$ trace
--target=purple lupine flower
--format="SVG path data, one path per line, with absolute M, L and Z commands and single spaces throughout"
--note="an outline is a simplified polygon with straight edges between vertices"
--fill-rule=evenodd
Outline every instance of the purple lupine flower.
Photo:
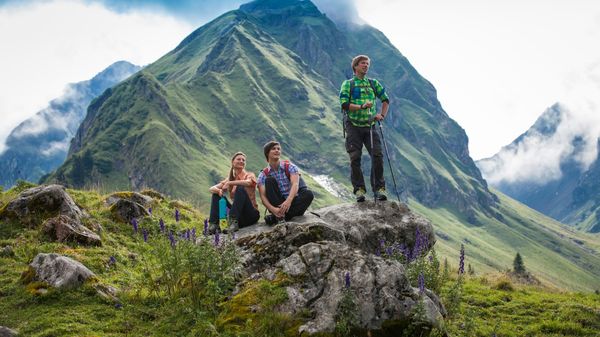
M 218 231 L 215 233 L 214 240 L 214 244 L 216 248 L 219 244 L 220 238 L 220 233 Z
M 235 232 L 232 232 L 231 235 L 231 239 L 234 240 L 236 239 L 236 235 Z
M 394 247 L 390 246 L 386 248 L 386 251 L 387 255 L 391 257 L 393 254 L 393 248 Z
M 136 218 L 132 218 L 131 223 L 133 227 L 134 233 L 137 234 L 138 232 L 138 222 Z
M 115 257 L 114 256 L 110 256 L 108 263 L 109 266 L 115 265 L 117 261 Z
M 465 253 L 464 246 L 465 245 L 461 244 L 460 254 L 459 263 L 459 268 L 458 273 L 459 275 L 464 274 L 464 265 Z
M 175 248 L 176 244 L 176 240 L 174 236 L 173 231 L 170 231 L 168 237 L 172 248 Z
M 149 207 L 148 210 L 148 212 L 151 216 L 152 214 L 152 207 Z
M 208 219 L 205 219 L 204 222 L 203 235 L 206 236 L 208 235 Z
M 381 256 L 381 250 L 378 248 L 375 253 L 377 257 Z
M 147 242 L 148 238 L 148 233 L 146 229 L 145 228 L 142 230 L 143 238 L 144 242 Z
M 412 254 L 411 253 L 411 258 L 414 259 L 420 256 L 421 252 L 421 245 L 422 241 L 421 236 L 422 238 L 420 231 L 418 227 L 416 229 L 415 237 L 415 241 Z
M 191 238 L 194 243 L 196 242 L 196 228 L 193 228 L 191 232 Z
M 424 276 L 422 272 L 420 272 L 418 278 L 419 293 L 422 295 L 424 293 L 425 289 L 425 283 Z
M 428 258 L 430 263 L 433 263 L 433 255 L 429 255 L 429 257 Z
M 123 305 L 120 303 L 116 303 L 115 306 L 116 309 L 122 309 Z
M 180 220 L 180 213 L 178 209 L 176 209 L 175 212 L 175 218 L 176 222 L 179 222 Z
M 347 271 L 345 274 L 345 278 L 344 276 L 345 282 L 345 288 L 348 289 L 350 288 L 351 281 L 350 278 L 350 273 Z
M 191 239 L 191 230 L 188 228 L 186 231 L 185 235 L 186 239 L 186 240 L 190 241 Z
M 380 239 L 380 244 L 381 248 L 385 248 L 385 241 L 384 239 Z
M 160 217 L 159 222 L 160 231 L 163 233 L 165 232 L 165 224 L 163 219 L 161 218 Z

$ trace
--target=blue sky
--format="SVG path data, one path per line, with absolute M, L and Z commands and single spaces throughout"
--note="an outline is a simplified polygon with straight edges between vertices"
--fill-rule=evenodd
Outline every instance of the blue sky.
M 579 125 L 600 124 L 596 119 L 600 86 L 600 2 L 589 0 L 452 0 L 315 0 L 316 4 L 331 17 L 336 16 L 364 21 L 384 32 L 389 39 L 436 88 L 443 107 L 467 132 L 471 154 L 476 159 L 492 155 L 527 129 L 546 108 L 559 101 L 571 106 L 580 120 Z M 180 1 L 54 0 L 26 1 L 0 0 L 0 44 L 4 48 L 0 56 L 0 91 L 4 94 L 0 107 L 3 122 L 0 126 L 0 148 L 9 131 L 21 121 L 43 108 L 48 101 L 59 96 L 67 83 L 87 80 L 113 62 L 123 59 L 140 65 L 149 64 L 173 48 L 191 31 L 228 10 L 237 8 L 243 1 L 224 0 L 218 1 Z

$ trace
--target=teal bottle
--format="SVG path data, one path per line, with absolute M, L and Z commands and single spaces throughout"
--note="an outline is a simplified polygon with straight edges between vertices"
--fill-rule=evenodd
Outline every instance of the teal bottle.
M 219 226 L 221 230 L 223 230 L 228 227 L 227 216 L 227 203 L 225 197 L 221 197 L 219 201 Z

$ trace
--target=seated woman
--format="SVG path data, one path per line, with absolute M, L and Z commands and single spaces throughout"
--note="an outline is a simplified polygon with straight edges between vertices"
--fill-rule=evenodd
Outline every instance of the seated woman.
M 226 199 L 228 208 L 230 207 L 228 231 L 232 232 L 236 231 L 241 227 L 249 226 L 256 223 L 260 216 L 257 205 L 255 192 L 256 190 L 256 178 L 254 174 L 245 170 L 246 162 L 246 155 L 241 152 L 236 152 L 232 158 L 229 177 L 220 182 L 209 189 L 212 195 L 209 223 L 209 233 L 214 234 L 219 227 L 219 201 L 224 194 L 228 191 L 232 202 Z

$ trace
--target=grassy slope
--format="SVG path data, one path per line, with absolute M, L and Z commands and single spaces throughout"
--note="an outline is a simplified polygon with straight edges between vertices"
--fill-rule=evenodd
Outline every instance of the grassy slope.
M 92 218 L 103 226 L 101 247 L 87 247 L 47 242 L 37 229 L 25 229 L 17 224 L 3 224 L 0 228 L 0 246 L 9 245 L 14 247 L 16 257 L 0 257 L 0 323 L 16 329 L 25 336 L 139 336 L 193 335 L 191 331 L 202 326 L 212 326 L 223 337 L 232 331 L 251 333 L 249 326 L 239 323 L 233 331 L 217 323 L 228 321 L 224 310 L 216 320 L 193 321 L 191 313 L 179 308 L 177 304 L 164 302 L 143 291 L 145 258 L 148 245 L 132 234 L 131 225 L 115 223 L 110 219 L 108 209 L 103 204 L 103 196 L 95 192 L 68 190 L 76 202 L 86 208 Z M 493 275 L 481 278 L 467 279 L 465 285 L 463 309 L 474 309 L 470 316 L 475 323 L 476 336 L 489 336 L 495 331 L 498 336 L 594 336 L 600 325 L 599 309 L 600 295 L 572 293 L 533 287 L 518 287 L 515 291 L 497 290 L 497 278 Z M 119 296 L 123 304 L 122 308 L 115 307 L 114 303 L 101 299 L 89 285 L 74 291 L 51 291 L 43 296 L 32 295 L 18 280 L 28 263 L 39 252 L 55 252 L 69 256 L 83 263 L 96 273 L 101 283 L 115 286 L 121 290 Z M 166 219 L 167 224 L 173 228 L 201 228 L 202 214 L 172 202 L 155 200 L 152 217 L 142 220 L 141 227 L 155 228 L 159 217 Z M 447 321 L 449 330 L 460 337 L 467 310 Z M 467 263 L 473 263 L 479 276 L 485 269 L 473 260 L 474 252 L 467 244 Z M 440 240 L 437 245 L 438 250 L 450 256 L 454 255 L 453 245 Z M 17 194 L 14 190 L 0 194 L 0 207 Z M 182 211 L 182 221 L 176 225 L 172 215 L 176 206 Z M 536 263 L 523 252 L 527 268 L 536 272 Z M 117 261 L 116 267 L 107 267 L 109 256 L 114 256 Z M 274 335 L 279 326 L 267 325 L 273 328 L 253 331 L 269 331 Z M 551 225 L 551 230 L 558 230 L 563 227 Z M 422 210 L 417 204 L 412 207 Z M 444 217 L 452 217 L 447 214 L 440 214 Z
M 597 236 L 581 233 L 557 222 L 495 191 L 500 198 L 499 212 L 505 217 L 503 221 L 479 215 L 478 221 L 480 226 L 468 225 L 466 219 L 443 208 L 432 210 L 413 202 L 410 205 L 412 209 L 430 219 L 436 228 L 438 240 L 437 249 L 445 257 L 457 257 L 461 243 L 465 245 L 467 263 L 471 263 L 475 269 L 484 272 L 511 269 L 513 260 L 517 252 L 521 254 L 528 269 L 545 282 L 556 287 L 575 290 L 588 291 L 600 289 L 600 241 Z

